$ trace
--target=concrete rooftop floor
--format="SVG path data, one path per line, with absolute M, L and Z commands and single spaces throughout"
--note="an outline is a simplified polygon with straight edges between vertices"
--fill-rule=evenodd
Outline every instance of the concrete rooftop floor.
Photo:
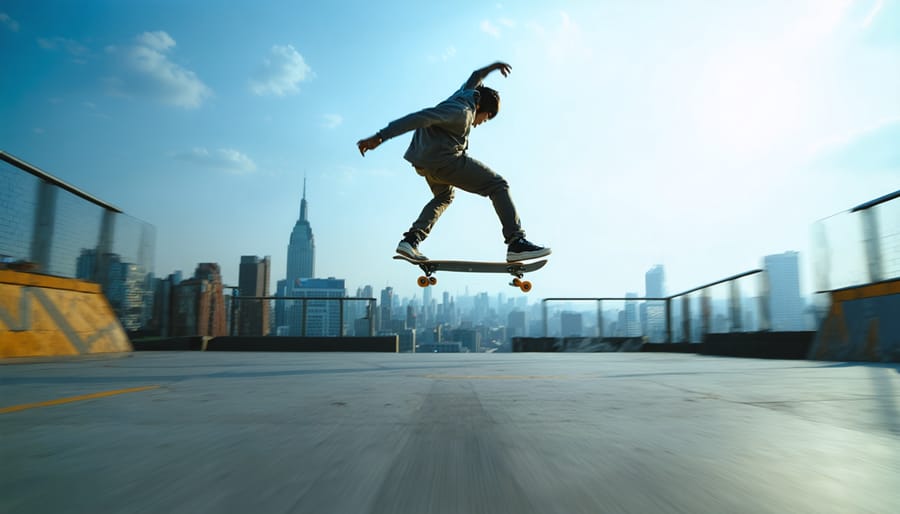
M 31 360 L 0 364 L 0 512 L 241 513 L 627 513 L 900 512 L 900 365 L 734 359 L 671 354 L 475 354 L 145 353 L 67 360 Z

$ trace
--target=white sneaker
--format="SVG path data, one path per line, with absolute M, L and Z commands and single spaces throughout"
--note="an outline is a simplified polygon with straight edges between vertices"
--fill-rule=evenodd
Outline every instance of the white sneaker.
M 405 240 L 402 240 L 398 245 L 396 249 L 397 253 L 414 260 L 419 260 L 424 261 L 429 259 L 418 250 L 416 246 Z

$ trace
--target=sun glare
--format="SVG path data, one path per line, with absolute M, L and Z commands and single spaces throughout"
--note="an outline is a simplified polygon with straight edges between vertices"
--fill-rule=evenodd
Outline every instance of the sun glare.
M 724 52 L 709 66 L 705 77 L 700 81 L 697 113 L 700 132 L 711 144 L 720 145 L 722 150 L 737 152 L 742 156 L 766 152 L 778 146 L 785 138 L 798 129 L 803 117 L 805 102 L 802 93 L 803 88 L 796 74 L 776 50 L 744 49 Z

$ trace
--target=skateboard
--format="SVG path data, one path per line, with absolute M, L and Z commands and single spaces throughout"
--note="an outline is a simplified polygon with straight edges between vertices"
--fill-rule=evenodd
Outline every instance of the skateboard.
M 525 273 L 535 271 L 543 267 L 548 262 L 546 259 L 532 262 L 491 262 L 447 260 L 415 260 L 402 255 L 395 255 L 393 259 L 406 261 L 418 266 L 426 274 L 417 278 L 417 284 L 422 288 L 437 285 L 437 278 L 432 275 L 438 271 L 489 273 L 508 273 L 514 277 L 509 285 L 520 288 L 522 292 L 528 293 L 532 288 L 531 282 L 523 279 Z

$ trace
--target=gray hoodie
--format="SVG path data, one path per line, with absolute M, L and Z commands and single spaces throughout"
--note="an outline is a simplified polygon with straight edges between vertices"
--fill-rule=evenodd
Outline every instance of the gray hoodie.
M 427 108 L 393 121 L 376 134 L 384 141 L 412 130 L 416 130 L 404 158 L 416 167 L 433 170 L 446 167 L 465 153 L 468 147 L 468 136 L 474 120 L 480 94 L 474 89 L 478 86 L 470 81 L 446 100 L 431 108 Z

